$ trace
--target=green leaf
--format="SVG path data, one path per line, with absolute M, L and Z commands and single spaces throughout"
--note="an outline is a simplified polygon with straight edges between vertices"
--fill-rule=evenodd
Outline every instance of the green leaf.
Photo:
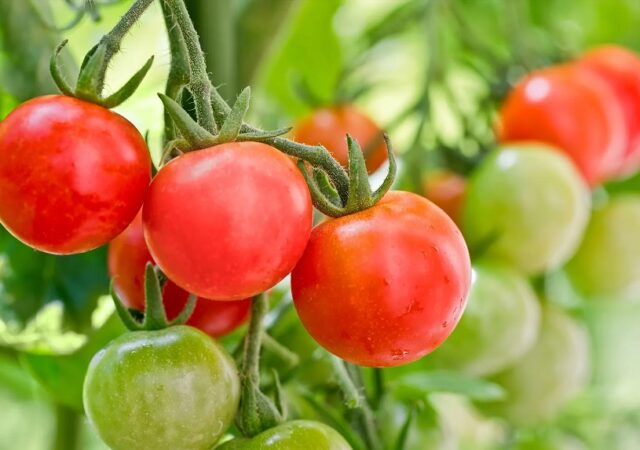
M 99 297 L 108 293 L 108 281 L 106 262 L 106 249 L 102 248 L 82 254 L 69 256 L 56 256 L 38 252 L 19 242 L 4 230 L 0 230 L 0 321 L 4 320 L 12 329 L 25 323 L 31 318 L 46 304 L 57 301 L 64 305 L 64 325 L 80 331 L 87 328 L 93 310 Z
M 106 322 L 90 336 L 86 344 L 70 355 L 48 355 L 32 353 L 22 353 L 21 361 L 43 388 L 56 402 L 73 408 L 82 412 L 82 389 L 85 375 L 90 362 L 95 354 L 112 340 L 122 334 L 126 330 L 116 314 L 112 314 Z M 111 299 L 105 296 L 105 301 L 111 303 Z
M 343 3 L 339 0 L 306 0 L 301 2 L 297 10 L 294 10 L 289 29 L 283 31 L 281 40 L 273 45 L 275 50 L 259 78 L 271 100 L 284 108 L 285 112 L 296 117 L 309 109 L 302 99 L 297 98 L 291 87 L 293 78 L 302 78 L 312 91 L 321 99 L 333 99 L 342 67 L 342 53 L 338 38 L 330 24 L 337 10 Z
M 485 380 L 464 375 L 458 372 L 442 371 L 433 371 L 429 372 L 415 372 L 404 375 L 397 379 L 395 388 L 397 394 L 400 398 L 409 399 L 426 396 L 432 393 L 441 392 L 453 393 L 462 395 L 476 401 L 489 401 L 498 400 L 504 398 L 505 394 L 504 390 L 498 385 Z

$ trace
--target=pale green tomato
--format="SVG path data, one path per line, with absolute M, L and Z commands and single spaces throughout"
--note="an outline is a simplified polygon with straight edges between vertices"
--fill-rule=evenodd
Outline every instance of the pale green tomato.
M 483 262 L 474 264 L 471 289 L 466 309 L 460 321 L 452 334 L 442 346 L 425 358 L 434 360 L 436 365 L 449 369 L 460 370 L 471 375 L 482 376 L 494 374 L 508 367 L 525 354 L 535 344 L 540 324 L 540 305 L 534 292 L 524 277 L 508 267 L 498 263 Z
M 210 450 L 231 424 L 236 412 L 239 398 L 239 378 L 234 362 L 222 347 L 207 335 L 197 329 L 185 326 L 176 326 L 157 331 L 141 331 L 124 334 L 94 356 L 84 382 L 84 406 L 90 421 L 106 444 L 113 450 Z
M 549 419 L 556 415 L 563 406 L 585 387 L 590 377 L 590 352 L 588 336 L 583 326 L 565 313 L 554 307 L 545 306 L 543 310 L 541 326 L 537 342 L 516 364 L 493 378 L 494 381 L 503 386 L 507 394 L 505 400 L 485 405 L 491 413 L 500 415 L 517 424 L 533 424 Z
M 640 300 L 640 195 L 627 194 L 613 198 L 601 208 L 594 211 L 583 240 L 576 254 L 567 266 L 567 272 L 575 285 L 582 294 L 591 297 L 614 298 Z
M 469 180 L 463 213 L 463 232 L 472 251 L 484 251 L 487 256 L 504 261 L 526 274 L 535 275 L 562 264 L 572 256 L 580 241 L 588 220 L 590 204 L 590 194 L 587 186 L 571 162 L 561 153 L 543 145 L 531 144 L 513 144 L 495 151 L 484 159 Z

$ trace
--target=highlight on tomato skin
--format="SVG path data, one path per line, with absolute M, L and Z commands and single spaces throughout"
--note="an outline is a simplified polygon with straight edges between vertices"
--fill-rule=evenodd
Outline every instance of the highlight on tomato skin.
M 346 135 L 350 134 L 359 144 L 365 156 L 366 165 L 369 173 L 375 172 L 387 159 L 387 150 L 383 138 L 383 132 L 373 120 L 353 105 L 344 104 L 333 107 L 317 109 L 297 123 L 292 131 L 293 139 L 298 142 L 310 145 L 324 145 L 342 166 L 347 167 L 348 163 L 348 152 Z
M 65 255 L 85 252 L 106 244 L 121 232 L 133 219 L 143 203 L 150 180 L 151 159 L 144 140 L 136 128 L 122 116 L 98 105 L 74 98 L 60 95 L 47 95 L 26 101 L 12 111 L 0 124 L 0 220 L 10 233 L 25 244 L 43 252 Z
M 571 159 L 590 186 L 594 186 L 613 176 L 619 169 L 627 148 L 628 136 L 622 107 L 611 87 L 598 76 L 572 65 L 560 65 L 533 71 L 522 79 L 508 95 L 499 112 L 498 138 L 501 143 L 524 141 L 536 141 L 549 144 L 565 153 Z
M 640 82 L 640 59 L 636 53 L 623 47 L 612 45 L 604 45 L 590 50 L 583 54 L 575 63 L 579 67 L 597 75 L 610 86 L 622 108 L 624 115 L 624 120 L 628 133 L 628 140 L 624 155 L 615 174 L 621 176 L 633 173 L 640 167 Z
M 108 251 L 108 268 L 113 281 L 114 289 L 119 297 L 127 307 L 141 311 L 145 309 L 144 288 L 144 276 L 146 264 L 153 261 L 146 244 L 143 233 L 141 213 L 139 213 L 131 224 L 117 237 L 110 243 Z M 186 324 L 198 328 L 213 337 L 221 337 L 233 331 L 246 322 L 249 316 L 251 304 L 251 299 L 246 299 L 234 301 L 217 301 L 199 297 L 192 315 Z M 178 286 L 169 279 L 163 287 L 163 301 L 168 320 L 176 318 L 183 309 L 188 301 L 189 293 Z
M 289 274 L 303 253 L 311 232 L 313 207 L 308 187 L 301 173 L 292 160 L 273 147 L 257 142 L 232 142 L 185 154 L 176 158 L 159 170 L 151 184 L 142 212 L 145 239 L 155 262 L 170 279 L 184 289 L 201 297 L 223 300 L 238 300 L 251 297 L 272 288 Z
M 291 282 L 294 304 L 304 327 L 318 343 L 330 352 L 357 365 L 376 367 L 389 367 L 407 364 L 431 352 L 447 338 L 455 327 L 464 309 L 471 280 L 471 268 L 468 250 L 460 232 L 454 223 L 441 209 L 425 198 L 413 193 L 397 191 L 388 193 L 376 206 L 360 212 L 321 223 L 313 231 L 305 252 L 292 274 Z

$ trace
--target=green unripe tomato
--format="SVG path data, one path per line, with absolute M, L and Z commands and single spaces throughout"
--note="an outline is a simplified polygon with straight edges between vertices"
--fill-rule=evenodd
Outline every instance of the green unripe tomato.
M 627 194 L 613 198 L 601 208 L 594 211 L 583 240 L 576 254 L 567 266 L 567 272 L 575 285 L 582 294 L 591 297 L 630 299 L 637 299 L 640 286 L 640 195 Z
M 471 288 L 467 306 L 460 322 L 445 343 L 431 355 L 427 356 L 434 364 L 448 369 L 459 370 L 475 376 L 485 376 L 494 374 L 508 367 L 525 354 L 535 344 L 540 324 L 540 307 L 537 297 L 525 278 L 508 267 L 500 264 L 484 262 L 474 264 Z
M 218 446 L 215 450 L 331 450 L 352 450 L 350 445 L 346 442 L 342 436 L 333 429 L 319 422 L 298 420 L 289 422 L 265 431 L 251 439 L 235 439 Z
M 587 384 L 590 374 L 590 353 L 588 336 L 583 326 L 565 313 L 554 307 L 546 306 L 543 310 L 541 327 L 536 344 L 513 366 L 493 377 L 493 381 L 503 386 L 507 394 L 505 399 L 499 402 L 485 404 L 490 412 L 504 417 L 516 424 L 534 424 L 550 419 Z
M 528 275 L 535 275 L 560 265 L 572 256 L 580 241 L 588 221 L 590 204 L 589 189 L 573 165 L 564 155 L 548 147 L 536 144 L 513 144 L 496 151 L 485 158 L 472 175 L 468 183 L 463 214 L 463 230 L 471 250 L 483 248 L 487 256 L 504 261 Z
M 239 400 L 239 379 L 234 362 L 221 346 L 201 331 L 187 326 L 177 326 L 157 331 L 141 331 L 128 333 L 118 338 L 93 357 L 84 384 L 84 406 L 90 421 L 106 444 L 114 450 L 209 450 L 232 423 Z

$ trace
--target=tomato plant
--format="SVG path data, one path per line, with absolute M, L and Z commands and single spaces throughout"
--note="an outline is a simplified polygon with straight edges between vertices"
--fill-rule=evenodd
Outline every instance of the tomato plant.
M 302 323 L 321 346 L 344 359 L 360 365 L 383 367 L 404 364 L 415 360 L 432 351 L 446 339 L 455 327 L 463 311 L 470 282 L 470 266 L 467 248 L 457 227 L 441 209 L 422 197 L 407 192 L 391 192 L 373 207 L 357 213 L 324 222 L 314 229 L 304 254 L 292 274 L 292 291 L 294 302 Z
M 298 420 L 285 423 L 277 427 L 268 430 L 251 439 L 236 439 L 223 444 L 215 449 L 219 450 L 296 450 L 300 449 L 329 450 L 351 450 L 351 446 L 333 429 L 319 422 Z
M 637 230 L 640 225 L 640 196 L 633 194 L 627 194 L 612 198 L 609 202 L 599 209 L 594 210 L 584 238 L 577 252 L 567 266 L 567 270 L 574 283 L 583 294 L 593 297 L 637 299 L 637 288 L 640 283 L 640 242 L 637 238 Z
M 470 247 L 483 252 L 488 257 L 504 261 L 527 274 L 538 274 L 561 264 L 571 257 L 578 245 L 587 224 L 590 204 L 589 191 L 572 165 L 564 156 L 545 146 L 534 144 L 513 144 L 490 154 L 475 171 L 469 180 L 463 214 L 463 230 Z
M 254 142 L 225 144 L 180 156 L 161 169 L 152 182 L 143 209 L 143 223 L 146 240 L 154 260 L 170 279 L 182 288 L 199 296 L 221 300 L 237 300 L 247 298 L 271 288 L 291 271 L 303 252 L 311 231 L 312 209 L 311 200 L 304 179 L 293 163 L 287 157 L 270 146 Z
M 489 262 L 483 262 L 474 264 L 472 282 L 466 309 L 458 325 L 449 338 L 428 358 L 447 368 L 459 370 L 473 375 L 484 376 L 494 374 L 513 364 L 533 346 L 537 338 L 540 321 L 540 306 L 533 290 L 521 275 L 507 266 Z
M 143 232 L 141 214 L 138 214 L 132 223 L 117 237 L 109 244 L 108 259 L 109 272 L 113 280 L 114 289 L 127 307 L 141 311 L 145 310 L 144 287 L 144 277 L 146 264 L 153 261 L 145 242 Z M 214 337 L 223 336 L 234 330 L 248 319 L 250 304 L 250 299 L 238 301 L 218 301 L 199 298 L 194 310 L 186 324 L 197 328 Z M 189 294 L 170 280 L 163 285 L 163 302 L 168 317 L 171 321 L 184 309 Z
M 516 364 L 495 376 L 494 380 L 502 385 L 508 393 L 504 401 L 486 404 L 490 412 L 504 416 L 514 423 L 523 424 L 535 423 L 550 419 L 556 415 L 563 406 L 585 387 L 589 379 L 590 369 L 590 359 L 589 340 L 585 328 L 561 310 L 548 306 L 543 309 L 540 333 L 536 343 Z
M 239 382 L 234 362 L 222 347 L 205 334 L 191 327 L 179 326 L 157 331 L 139 331 L 123 335 L 96 354 L 90 365 L 84 384 L 84 401 L 86 414 L 102 439 L 114 450 L 177 450 L 205 450 L 211 448 L 231 424 L 238 404 Z
M 382 135 L 383 131 L 366 115 L 354 106 L 346 104 L 330 108 L 324 108 L 316 110 L 299 122 L 292 131 L 293 139 L 299 142 L 311 145 L 324 145 L 343 166 L 348 167 L 348 150 L 345 135 L 349 134 L 360 143 L 365 157 L 367 169 L 371 173 L 377 170 L 387 159 L 387 152 Z
M 535 71 L 525 77 L 509 94 L 500 112 L 498 130 L 499 138 L 502 142 L 523 141 L 538 141 L 547 143 L 567 154 L 590 185 L 597 184 L 613 174 L 619 168 L 627 146 L 628 139 L 622 107 L 609 85 L 599 77 L 587 71 L 580 70 L 574 66 L 559 66 Z
M 577 62 L 580 66 L 596 74 L 611 87 L 623 109 L 624 119 L 628 134 L 628 139 L 624 157 L 616 171 L 624 175 L 635 172 L 640 164 L 640 87 L 637 82 L 640 72 L 640 59 L 635 53 L 619 46 L 610 45 L 595 48 L 584 54 Z
M 67 254 L 84 252 L 105 244 L 115 237 L 132 221 L 142 204 L 149 184 L 151 161 L 143 138 L 133 125 L 120 115 L 100 106 L 70 97 L 56 95 L 35 98 L 20 105 L 0 124 L 0 221 L 17 238 L 34 248 L 48 253 Z

